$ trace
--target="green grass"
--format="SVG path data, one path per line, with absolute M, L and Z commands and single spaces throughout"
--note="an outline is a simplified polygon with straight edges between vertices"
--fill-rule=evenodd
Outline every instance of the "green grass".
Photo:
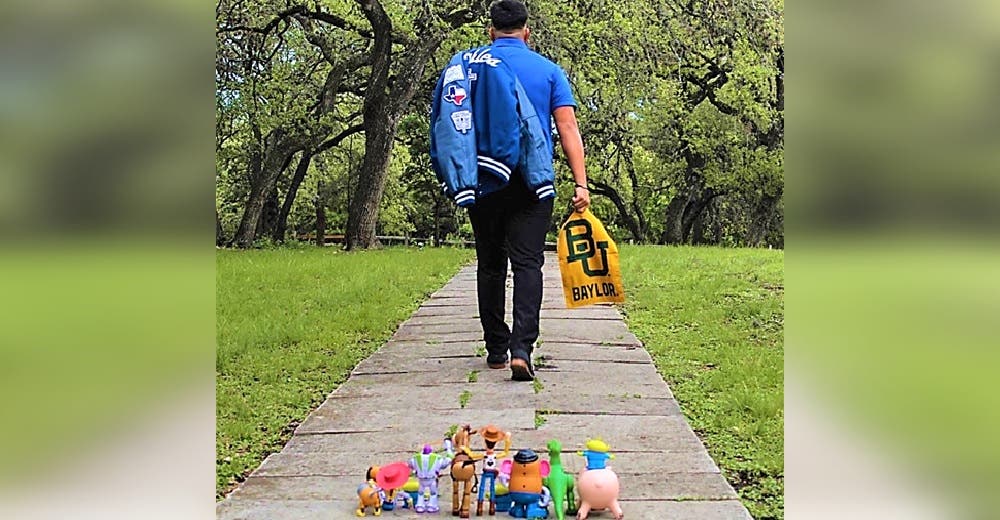
M 779 519 L 783 517 L 783 251 L 681 247 L 621 247 L 621 260 L 627 299 L 624 308 L 630 329 L 644 342 L 665 380 L 669 383 L 684 414 L 756 520 Z
M 383 343 L 429 294 L 454 275 L 459 266 L 473 257 L 472 251 L 452 249 L 412 249 L 398 248 L 349 254 L 329 247 L 246 251 L 220 251 L 217 255 L 217 355 L 216 359 L 217 453 L 217 496 L 223 495 L 258 465 L 267 454 L 280 450 L 296 425 L 348 376 L 350 370 Z

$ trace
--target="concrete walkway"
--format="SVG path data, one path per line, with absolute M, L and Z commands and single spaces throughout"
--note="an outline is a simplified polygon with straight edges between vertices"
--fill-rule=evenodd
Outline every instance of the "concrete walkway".
M 573 474 L 585 464 L 575 453 L 589 437 L 600 437 L 609 443 L 616 458 L 609 463 L 620 476 L 623 512 L 629 519 L 746 519 L 751 518 L 679 411 L 677 403 L 637 338 L 629 332 L 615 307 L 594 306 L 573 310 L 565 309 L 556 258 L 547 255 L 539 348 L 535 349 L 536 369 L 541 386 L 510 381 L 510 370 L 489 370 L 477 351 L 482 345 L 475 293 L 475 266 L 466 267 L 427 300 L 384 346 L 357 366 L 350 378 L 299 426 L 283 451 L 270 455 L 247 480 L 216 508 L 219 519 L 350 519 L 356 506 L 356 491 L 368 466 L 408 460 L 425 442 L 438 442 L 451 425 L 470 423 L 474 428 L 492 423 L 512 432 L 514 449 L 532 448 L 544 458 L 546 441 L 556 437 L 564 444 L 563 464 Z M 440 481 L 442 513 L 420 516 L 406 509 L 382 512 L 388 518 L 450 517 L 451 480 L 446 474 Z M 609 512 L 591 514 L 591 518 L 611 518 Z M 482 450 L 482 439 L 475 435 L 473 447 Z M 511 293 L 508 288 L 508 323 Z

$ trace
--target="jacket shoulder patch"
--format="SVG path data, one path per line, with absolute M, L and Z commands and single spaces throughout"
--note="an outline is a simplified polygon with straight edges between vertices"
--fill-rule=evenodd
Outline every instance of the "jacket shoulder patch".
M 465 79 L 463 68 L 463 64 L 457 64 L 451 66 L 447 68 L 444 75 L 443 84 L 447 84 L 456 81 L 460 81 Z

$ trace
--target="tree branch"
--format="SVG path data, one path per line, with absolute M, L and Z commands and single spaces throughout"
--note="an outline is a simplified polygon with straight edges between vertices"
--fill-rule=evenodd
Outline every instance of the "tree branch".
M 337 135 L 325 141 L 314 149 L 312 155 L 319 154 L 339 145 L 344 139 L 359 132 L 363 132 L 364 128 L 363 124 L 357 124 L 347 128 Z
M 277 27 L 280 22 L 288 18 L 297 14 L 303 14 L 307 12 L 307 7 L 299 5 L 285 10 L 277 14 L 275 18 L 262 27 L 236 26 L 230 26 L 217 28 L 217 33 L 223 33 L 243 31 L 248 32 L 252 32 L 260 34 L 268 34 Z

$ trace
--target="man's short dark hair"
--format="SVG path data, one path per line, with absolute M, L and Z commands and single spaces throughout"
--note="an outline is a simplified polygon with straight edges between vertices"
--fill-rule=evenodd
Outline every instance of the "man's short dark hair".
M 526 6 L 521 0 L 499 0 L 490 5 L 490 17 L 492 26 L 497 30 L 502 31 L 509 31 L 524 28 L 527 22 L 528 16 L 528 11 Z

